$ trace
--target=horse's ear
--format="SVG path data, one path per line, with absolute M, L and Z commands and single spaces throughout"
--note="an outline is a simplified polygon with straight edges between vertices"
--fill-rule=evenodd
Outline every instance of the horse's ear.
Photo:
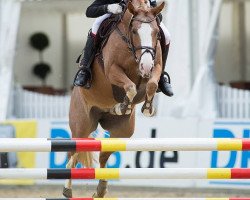
M 156 7 L 151 9 L 152 14 L 155 16 L 156 16 L 163 10 L 165 6 L 165 2 L 162 2 L 161 5 L 160 5 Z
M 129 1 L 128 4 L 128 8 L 129 12 L 133 15 L 137 15 L 137 11 L 135 7 L 133 5 L 131 1 Z

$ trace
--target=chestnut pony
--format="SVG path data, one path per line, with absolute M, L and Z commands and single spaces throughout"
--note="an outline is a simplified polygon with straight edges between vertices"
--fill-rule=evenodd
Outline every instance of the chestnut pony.
M 92 87 L 88 90 L 81 87 L 74 87 L 72 94 L 71 101 L 69 119 L 73 138 L 88 138 L 91 133 L 97 129 L 98 123 L 104 129 L 109 131 L 112 138 L 129 138 L 134 134 L 135 118 L 135 105 L 144 101 L 145 102 L 142 108 L 142 113 L 146 116 L 154 116 L 153 99 L 158 88 L 158 83 L 162 70 L 162 53 L 159 38 L 159 27 L 157 21 L 157 16 L 163 9 L 165 5 L 164 3 L 155 8 L 150 8 L 148 0 L 132 0 L 128 2 L 127 9 L 121 21 L 115 30 L 110 36 L 108 41 L 102 51 L 104 64 L 104 70 L 96 58 L 92 65 L 93 74 Z M 92 167 L 92 158 L 91 153 L 79 153 L 71 152 L 69 155 L 69 161 L 66 168 L 74 168 L 79 161 L 86 167 Z M 100 180 L 94 197 L 104 197 L 107 190 L 107 180 Z M 112 152 L 101 152 L 99 157 L 100 167 L 104 168 Z M 72 197 L 72 187 L 71 180 L 67 180 L 63 192 L 64 196 L 68 198 Z

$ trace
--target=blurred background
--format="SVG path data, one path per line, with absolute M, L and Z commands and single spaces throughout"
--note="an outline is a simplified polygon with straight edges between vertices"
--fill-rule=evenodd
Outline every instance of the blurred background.
M 166 69 L 172 77 L 172 84 L 175 95 L 172 99 L 158 93 L 155 103 L 157 112 L 155 117 L 149 119 L 142 117 L 140 110 L 141 106 L 138 106 L 135 137 L 227 137 L 250 138 L 250 132 L 250 0 L 168 0 L 167 6 L 163 13 L 164 21 L 171 34 L 171 47 Z M 81 52 L 86 41 L 87 34 L 94 20 L 85 17 L 85 10 L 94 1 L 90 0 L 0 0 L 0 122 L 0 138 L 7 137 L 43 137 L 47 138 L 70 137 L 70 133 L 68 125 L 68 111 L 73 80 L 77 69 L 76 59 Z M 249 152 L 229 152 L 225 153 L 211 152 L 202 153 L 198 152 L 156 152 L 151 160 L 152 154 L 145 153 L 141 157 L 136 153 L 115 153 L 109 164 L 110 167 L 178 167 L 235 167 L 248 168 L 250 156 Z M 66 163 L 66 155 L 57 153 L 45 154 L 23 154 L 1 155 L 0 167 L 18 167 L 64 168 Z M 162 187 L 203 188 L 221 188 L 239 189 L 234 192 L 249 188 L 250 182 L 240 181 L 219 182 L 203 181 L 166 181 L 146 183 L 139 181 L 123 181 L 113 184 Z M 93 135 L 98 136 L 104 136 L 108 135 L 105 130 L 99 129 Z M 44 182 L 26 181 L 18 184 L 31 184 L 35 183 L 44 184 Z M 4 185 L 18 183 L 7 181 L 0 182 Z M 238 195 L 248 194 L 246 190 Z
M 209 118 L 213 117 L 228 118 L 250 118 L 249 105 L 250 53 L 249 34 L 250 30 L 249 23 L 250 18 L 249 13 L 250 5 L 249 1 L 226 0 L 222 1 L 204 0 L 200 1 L 194 0 L 190 1 L 182 0 L 169 0 L 168 5 L 164 13 L 164 22 L 169 29 L 172 37 L 171 48 L 166 70 L 170 73 L 175 93 L 174 98 L 167 98 L 162 95 L 158 97 L 157 116 L 184 117 L 201 117 Z M 62 118 L 67 116 L 69 101 L 68 97 L 77 68 L 75 60 L 83 49 L 88 31 L 92 25 L 93 19 L 86 18 L 85 11 L 91 1 L 73 0 L 11 1 L 2 0 L 1 23 L 1 101 L 1 119 L 7 118 L 24 118 L 41 117 Z M 33 47 L 30 42 L 33 35 L 39 33 L 44 34 L 49 43 L 41 51 Z M 41 62 L 50 68 L 38 68 L 37 75 L 33 69 Z M 38 108 L 42 106 L 38 103 L 41 98 L 45 99 L 40 101 L 47 105 L 42 109 L 44 113 L 39 113 Z M 36 93 L 53 95 L 54 98 L 51 98 L 36 94 Z M 55 109 L 54 114 L 49 114 L 50 106 Z M 21 98 L 30 98 L 23 102 Z M 33 113 L 27 112 L 31 109 Z M 158 109 L 163 107 L 167 109 Z

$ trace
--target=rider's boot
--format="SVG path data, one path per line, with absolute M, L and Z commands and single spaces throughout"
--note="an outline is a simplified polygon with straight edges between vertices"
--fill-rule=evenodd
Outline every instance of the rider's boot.
M 83 55 L 84 56 L 80 58 L 77 60 L 81 59 L 80 62 L 80 66 L 78 71 L 75 77 L 74 82 L 74 86 L 77 86 L 84 87 L 87 89 L 89 89 L 91 85 L 92 76 L 91 67 L 92 62 L 95 56 L 96 51 L 95 44 L 95 35 L 90 31 L 88 35 L 87 41 L 86 44 Z
M 166 47 L 165 54 L 164 52 L 163 59 L 163 72 L 160 78 L 159 84 L 159 88 L 161 92 L 170 97 L 172 97 L 174 95 L 173 90 L 171 84 L 171 82 L 170 77 L 168 73 L 164 71 L 165 69 L 167 59 L 170 45 L 169 43 Z

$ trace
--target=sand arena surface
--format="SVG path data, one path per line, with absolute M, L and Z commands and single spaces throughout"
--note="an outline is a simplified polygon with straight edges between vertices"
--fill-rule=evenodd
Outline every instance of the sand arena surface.
M 205 197 L 250 197 L 250 190 L 225 190 L 203 189 L 186 189 L 164 188 L 158 188 L 140 187 L 142 188 L 134 187 L 125 187 L 109 186 L 109 192 L 106 197 L 135 198 L 148 198 L 152 197 L 167 198 L 185 197 L 189 198 L 194 197 L 192 198 Z M 4 186 L 0 185 L 0 198 L 13 198 L 17 197 L 22 198 L 28 197 L 39 198 L 62 198 L 62 190 L 63 186 L 44 186 L 46 185 L 38 186 Z M 95 191 L 95 187 L 86 185 L 84 186 L 75 186 L 73 192 L 74 197 L 91 197 Z

